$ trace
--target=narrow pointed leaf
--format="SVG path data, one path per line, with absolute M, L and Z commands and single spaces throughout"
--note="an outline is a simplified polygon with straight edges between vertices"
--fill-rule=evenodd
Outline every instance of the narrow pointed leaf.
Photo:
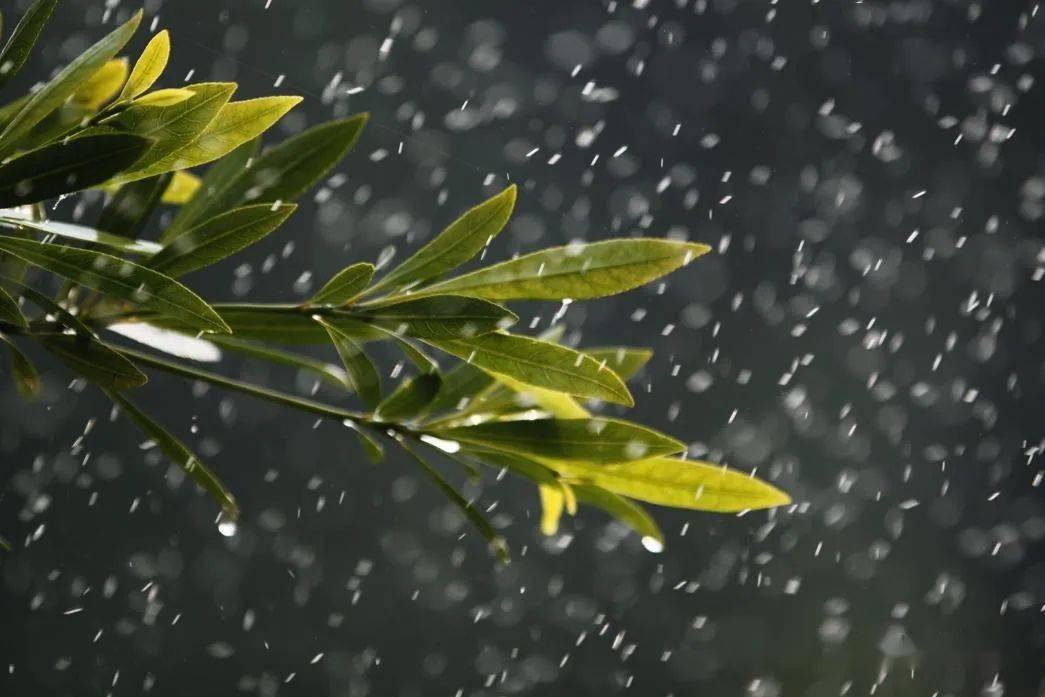
M 119 390 L 138 387 L 147 383 L 147 377 L 123 356 L 90 336 L 78 335 L 59 335 L 43 338 L 40 343 L 47 351 L 73 371 L 100 387 Z
M 353 384 L 346 373 L 336 366 L 299 354 L 276 349 L 266 345 L 239 339 L 234 336 L 216 335 L 211 340 L 217 345 L 247 356 L 258 358 L 273 363 L 281 364 L 311 372 L 331 384 L 343 389 L 352 390 Z
M 0 209 L 33 203 L 100 184 L 115 174 L 133 165 L 151 147 L 151 141 L 134 135 L 104 134 L 77 138 L 52 144 L 29 152 L 5 164 L 0 166 Z
M 170 175 L 159 175 L 159 176 L 130 183 L 119 188 L 102 211 L 98 223 L 98 228 L 112 234 L 129 238 L 135 238 L 146 225 L 150 216 L 160 201 L 171 179 Z
M 491 550 L 502 563 L 508 563 L 510 559 L 508 548 L 503 538 L 494 528 L 490 522 L 445 479 L 441 473 L 424 460 L 408 445 L 402 443 L 403 447 L 415 460 L 420 465 L 422 470 L 429 478 L 465 516 L 486 540 Z
M 475 256 L 502 230 L 510 217 L 516 200 L 517 192 L 515 185 L 511 185 L 503 191 L 479 205 L 467 211 L 430 242 L 371 287 L 372 292 L 385 288 L 399 287 L 418 283 L 442 276 Z
M 148 240 L 132 239 L 84 226 L 51 220 L 37 221 L 15 218 L 0 217 L 0 228 L 16 231 L 31 231 L 46 236 L 55 236 L 103 246 L 126 253 L 139 254 L 154 254 L 161 249 L 160 245 Z
M 132 36 L 141 20 L 142 13 L 139 9 L 132 18 L 88 49 L 62 70 L 31 97 L 0 134 L 0 159 L 9 155 L 18 147 L 21 137 L 72 95 L 78 86 L 95 73 L 123 47 Z
M 481 299 L 458 296 L 435 296 L 429 298 L 409 299 L 402 302 L 370 310 L 361 311 L 357 316 L 394 332 L 427 340 L 448 340 L 473 338 L 511 325 L 519 318 L 505 307 Z
M 0 536 L 0 548 L 7 552 L 12 551 L 12 546 L 8 540 Z
M 22 313 L 16 300 L 2 288 L 0 288 L 0 322 L 20 328 L 24 329 L 28 326 L 28 322 Z
M 350 428 L 356 436 L 368 459 L 374 464 L 378 464 L 384 460 L 385 455 L 384 448 L 381 443 L 376 440 L 363 430 L 355 425 L 349 425 Z
M 149 267 L 175 278 L 215 263 L 235 253 L 266 236 L 283 223 L 296 208 L 295 204 L 260 204 L 236 209 L 226 212 L 189 229 L 169 243 L 149 261 Z
M 17 390 L 24 399 L 33 399 L 39 391 L 40 385 L 39 376 L 35 367 L 25 354 L 7 337 L 0 333 L 0 341 L 6 344 L 9 353 L 11 373 Z
M 439 374 L 435 372 L 421 374 L 406 380 L 398 386 L 396 390 L 381 402 L 375 410 L 375 418 L 381 421 L 399 423 L 412 420 L 424 411 L 434 398 L 438 392 L 441 381 Z
M 234 205 L 211 205 L 212 199 L 233 179 L 241 175 L 257 155 L 259 144 L 259 137 L 246 142 L 215 162 L 208 168 L 195 193 L 179 210 L 170 224 L 161 234 L 160 240 L 165 243 L 175 238 L 184 230 L 197 222 L 235 207 Z
M 70 99 L 71 105 L 78 107 L 81 111 L 75 115 L 81 117 L 93 113 L 112 100 L 122 88 L 128 75 L 128 67 L 126 59 L 116 58 L 108 61 L 87 80 L 78 87 Z
M 169 88 L 167 89 L 157 90 L 144 95 L 134 100 L 133 105 L 138 106 L 161 107 L 168 107 L 173 106 L 192 98 L 195 94 L 191 89 L 181 88 Z
M 572 487 L 577 497 L 582 502 L 600 508 L 622 523 L 631 528 L 641 536 L 643 545 L 650 551 L 657 552 L 661 551 L 665 545 L 664 535 L 650 514 L 640 506 L 618 495 L 595 486 L 574 484 Z
M 588 299 L 612 295 L 637 287 L 673 271 L 709 251 L 708 245 L 659 239 L 616 239 L 607 241 L 546 249 L 423 288 L 413 295 L 426 295 L 452 293 L 481 297 L 493 300 L 533 299 L 537 300 Z
M 437 414 L 451 410 L 455 412 L 465 406 L 473 399 L 495 384 L 494 378 L 488 373 L 467 363 L 461 363 L 443 375 L 443 380 L 440 386 L 440 391 L 429 407 L 429 413 Z
M 279 201 L 292 201 L 324 177 L 355 144 L 368 118 L 366 113 L 312 127 L 266 151 L 230 176 L 219 182 L 207 197 L 175 218 L 172 226 L 174 234 L 195 222 L 227 209 L 246 204 Z
M 584 352 L 614 372 L 623 380 L 628 380 L 638 374 L 652 356 L 652 351 L 645 349 L 622 347 L 609 347 L 607 348 L 585 348 Z
M 120 94 L 120 100 L 135 98 L 147 91 L 157 80 L 161 75 L 167 64 L 170 53 L 170 41 L 168 31 L 164 30 L 154 36 L 149 42 L 136 63 Z
M 489 422 L 477 425 L 437 429 L 435 436 L 481 447 L 538 459 L 569 462 L 617 463 L 681 452 L 685 446 L 673 438 L 630 422 L 601 418 L 583 419 L 544 419 Z
M 214 305 L 215 309 L 230 328 L 232 333 L 238 338 L 269 343 L 292 345 L 317 345 L 329 343 L 330 339 L 327 331 L 312 318 L 312 314 L 295 305 L 282 306 L 276 305 Z M 330 314 L 324 316 L 325 320 L 346 332 L 358 342 L 393 339 L 390 333 L 371 324 L 348 317 Z M 197 330 L 189 323 L 159 316 L 150 315 L 141 317 L 158 326 L 190 333 Z
M 307 303 L 313 306 L 343 306 L 347 304 L 361 292 L 370 283 L 375 271 L 374 265 L 366 262 L 360 262 L 347 267 L 330 279 Z
M 381 402 L 381 385 L 379 373 L 360 343 L 352 336 L 339 327 L 318 318 L 316 321 L 326 330 L 348 374 L 357 393 L 369 407 L 374 408 Z
M 560 521 L 564 508 L 565 501 L 562 490 L 558 485 L 539 484 L 538 489 L 542 511 L 540 525 L 541 532 L 548 536 L 554 535 L 558 530 Z
M 26 61 L 42 30 L 57 4 L 57 0 L 37 0 L 23 15 L 0 54 L 0 87 L 17 74 Z
M 125 260 L 104 253 L 5 237 L 0 237 L 0 250 L 57 275 L 87 287 L 182 321 L 198 330 L 228 332 L 229 328 L 212 308 L 189 289 L 169 277 Z
M 198 457 L 168 431 L 141 410 L 118 391 L 107 389 L 106 393 L 111 400 L 119 406 L 120 410 L 138 426 L 174 464 L 178 465 L 196 484 L 209 493 L 222 508 L 224 512 L 234 520 L 239 517 L 239 507 L 230 491 L 212 471 L 200 461 Z
M 631 406 L 633 400 L 627 388 L 616 374 L 591 357 L 566 347 L 526 337 L 499 332 L 495 332 L 465 340 L 425 340 L 430 344 L 487 371 L 508 377 L 525 384 L 581 397 L 596 398 Z
M 588 466 L 582 463 L 568 463 L 555 467 L 572 478 L 580 479 L 626 497 L 664 506 L 716 512 L 736 512 L 744 510 L 768 508 L 791 503 L 788 495 L 770 484 L 746 474 L 708 463 L 664 457 L 653 457 L 632 462 L 607 466 Z

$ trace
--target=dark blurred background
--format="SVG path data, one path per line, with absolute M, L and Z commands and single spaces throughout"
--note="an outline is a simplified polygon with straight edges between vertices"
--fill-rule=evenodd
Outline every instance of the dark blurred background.
M 570 241 L 645 234 L 678 236 L 711 243 L 716 253 L 646 289 L 565 310 L 570 340 L 587 345 L 651 345 L 657 354 L 637 384 L 634 417 L 690 442 L 695 456 L 756 472 L 792 492 L 796 507 L 739 517 L 657 510 L 670 544 L 659 556 L 598 512 L 584 511 L 551 539 L 540 538 L 536 492 L 519 480 L 486 478 L 481 498 L 514 547 L 514 564 L 499 569 L 446 501 L 400 456 L 373 467 L 345 429 L 256 401 L 156 375 L 138 401 L 201 452 L 235 491 L 246 513 L 236 536 L 219 535 L 212 502 L 198 494 L 121 419 L 111 424 L 105 398 L 46 360 L 44 399 L 28 407 L 0 380 L 0 530 L 16 547 L 0 557 L 0 695 L 492 695 L 1045 696 L 1045 502 L 1043 498 L 1043 148 L 1045 19 L 1034 2 L 952 0 L 557 0 L 146 0 L 147 26 L 170 28 L 175 52 L 164 81 L 236 80 L 240 97 L 300 93 L 306 100 L 269 134 L 269 142 L 334 116 L 369 110 L 372 120 L 357 148 L 275 236 L 189 281 L 210 299 L 295 300 L 350 262 L 415 249 L 460 212 L 512 181 L 522 187 L 515 217 L 486 259 Z M 44 35 L 22 89 L 72 58 L 138 6 L 126 0 L 65 0 Z M 229 359 L 219 370 L 306 393 L 310 379 Z M 100 202 L 90 195 L 60 204 L 53 217 L 91 220 Z M 558 306 L 520 306 L 524 327 L 546 328 Z M 2 0 L 8 28 L 28 2 Z

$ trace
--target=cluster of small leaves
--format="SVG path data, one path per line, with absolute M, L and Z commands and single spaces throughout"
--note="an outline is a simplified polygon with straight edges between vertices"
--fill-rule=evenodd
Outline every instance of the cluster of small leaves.
M 611 347 L 581 351 L 559 344 L 560 330 L 535 338 L 509 332 L 517 317 L 501 303 L 516 300 L 585 300 L 627 291 L 673 271 L 710 250 L 703 244 L 663 239 L 619 239 L 547 249 L 455 276 L 458 268 L 477 257 L 508 223 L 517 195 L 514 185 L 464 213 L 413 255 L 381 276 L 370 262 L 351 263 L 301 305 L 205 302 L 179 279 L 230 256 L 275 231 L 295 211 L 294 199 L 325 176 L 355 144 L 367 115 L 327 122 L 260 152 L 258 138 L 300 100 L 282 95 L 233 102 L 235 83 L 202 83 L 156 90 L 171 48 L 166 31 L 155 33 L 133 65 L 118 57 L 142 20 L 139 12 L 29 94 L 0 108 L 0 340 L 8 347 L 10 373 L 27 399 L 40 389 L 37 370 L 18 344 L 31 340 L 80 377 L 104 391 L 123 414 L 219 503 L 228 521 L 240 513 L 232 493 L 191 450 L 133 403 L 127 393 L 147 383 L 146 370 L 163 371 L 340 421 L 356 434 L 370 459 L 381 460 L 386 443 L 402 448 L 478 529 L 502 559 L 508 555 L 501 535 L 425 456 L 455 461 L 474 477 L 482 464 L 535 482 L 543 509 L 541 529 L 554 534 L 563 511 L 574 513 L 579 502 L 603 509 L 641 534 L 648 548 L 660 549 L 664 536 L 639 502 L 722 513 L 787 504 L 787 495 L 756 478 L 720 466 L 685 460 L 683 442 L 636 424 L 594 415 L 588 410 L 599 403 L 634 404 L 626 384 L 652 355 L 646 349 Z M 360 404 L 350 409 L 222 376 L 198 367 L 201 349 L 210 357 L 223 350 L 309 372 Z M 22 18 L 0 54 L 0 89 L 21 68 L 57 0 L 38 0 Z M 107 191 L 108 200 L 94 227 L 44 219 L 42 202 L 89 188 Z M 374 342 L 392 342 L 411 368 L 390 386 L 371 355 Z M 55 300 L 25 282 L 31 268 L 63 280 Z M 174 206 L 174 216 L 153 241 L 140 237 L 157 209 Z M 340 368 L 295 351 L 305 343 L 325 346 L 340 358 Z M 187 360 L 178 361 L 126 345 L 126 338 Z M 190 170 L 209 164 L 201 178 Z

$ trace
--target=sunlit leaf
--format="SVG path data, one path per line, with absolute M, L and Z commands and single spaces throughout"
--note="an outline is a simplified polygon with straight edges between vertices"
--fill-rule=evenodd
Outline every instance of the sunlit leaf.
M 172 205 L 180 205 L 184 204 L 193 198 L 201 186 L 201 182 L 200 178 L 187 171 L 176 171 L 173 175 L 167 188 L 163 193 L 161 203 Z
M 120 100 L 132 99 L 146 92 L 157 80 L 161 75 L 167 64 L 170 54 L 170 41 L 168 32 L 164 30 L 155 35 L 149 42 L 136 63 L 119 96 Z
M 0 87 L 17 74 L 27 59 L 43 28 L 57 4 L 57 0 L 37 0 L 22 16 L 0 54 Z
M 234 520 L 239 517 L 239 507 L 231 493 L 214 472 L 204 465 L 195 454 L 169 432 L 117 391 L 107 388 L 106 393 L 111 400 L 119 406 L 120 410 L 138 426 L 174 464 L 178 465 L 195 483 L 209 493 L 219 504 L 227 516 Z
M 491 550 L 502 563 L 508 563 L 510 559 L 508 548 L 502 536 L 493 528 L 492 524 L 443 477 L 441 473 L 425 461 L 407 444 L 402 443 L 403 447 L 415 460 L 427 476 L 462 513 L 482 535 L 486 540 Z
M 630 406 L 634 402 L 625 385 L 615 373 L 591 357 L 566 347 L 526 337 L 499 332 L 495 332 L 464 340 L 425 340 L 432 345 L 492 373 L 500 374 L 534 387 L 544 388 L 582 397 L 597 398 Z
M 0 288 L 0 322 L 20 328 L 25 329 L 28 325 L 27 321 L 22 313 L 16 300 L 4 289 Z
M 329 280 L 307 303 L 312 306 L 342 306 L 347 304 L 354 298 L 368 285 L 374 274 L 375 268 L 373 264 L 362 262 L 351 265 L 342 270 Z
M 236 209 L 226 212 L 189 229 L 169 243 L 148 262 L 149 267 L 174 278 L 213 264 L 237 252 L 264 237 L 281 225 L 296 208 L 296 204 L 259 204 Z
M 30 231 L 47 236 L 55 236 L 103 246 L 126 253 L 141 254 L 154 254 L 162 248 L 156 243 L 148 240 L 132 239 L 84 226 L 50 220 L 38 221 L 0 216 L 0 228 L 15 231 Z
M 761 480 L 746 474 L 708 463 L 664 457 L 653 457 L 627 463 L 595 466 L 578 463 L 555 464 L 555 468 L 563 474 L 630 498 L 665 506 L 717 512 L 728 512 L 775 507 L 790 503 L 790 499 L 784 492 Z
M 8 156 L 18 147 L 21 137 L 72 95 L 80 84 L 96 72 L 121 49 L 132 36 L 141 20 L 142 13 L 139 9 L 132 18 L 85 51 L 30 97 L 24 106 L 8 124 L 0 135 L 0 159 Z
M 618 495 L 595 486 L 574 484 L 572 488 L 580 502 L 600 508 L 638 533 L 642 538 L 643 547 L 652 552 L 661 552 L 665 545 L 665 538 L 659 527 L 647 511 L 631 501 Z
M 260 138 L 255 138 L 244 143 L 209 166 L 194 194 L 181 206 L 171 223 L 161 234 L 160 240 L 165 243 L 173 239 L 185 229 L 198 221 L 225 211 L 235 206 L 210 206 L 210 200 L 231 180 L 240 176 L 257 155 Z M 183 170 L 175 173 L 175 175 L 187 173 Z
M 376 292 L 381 289 L 399 287 L 418 283 L 442 276 L 475 256 L 502 230 L 510 217 L 516 200 L 516 185 L 511 185 L 502 192 L 464 213 L 434 239 L 373 285 L 368 293 Z
M 318 318 L 314 320 L 325 329 L 339 356 L 346 370 L 357 393 L 369 407 L 374 408 L 381 402 L 381 385 L 380 376 L 376 368 L 358 340 L 340 327 Z
M 200 338 L 143 322 L 128 322 L 108 325 L 104 329 L 170 355 L 202 362 L 215 362 L 221 359 L 222 353 L 215 341 Z M 227 335 L 213 334 L 209 338 L 223 337 Z
M 458 296 L 435 296 L 428 298 L 411 299 L 374 309 L 360 311 L 357 316 L 394 332 L 427 340 L 447 340 L 472 338 L 511 325 L 518 319 L 516 315 L 502 306 L 481 299 Z
M 212 308 L 189 289 L 169 277 L 125 260 L 104 253 L 5 237 L 0 237 L 0 250 L 62 277 L 87 287 L 185 322 L 198 330 L 228 332 L 229 328 Z
M 182 88 L 166 88 L 168 89 L 157 90 L 144 95 L 134 100 L 134 106 L 143 107 L 168 107 L 176 105 L 186 101 L 194 97 L 196 93 L 192 89 Z
M 430 372 L 421 374 L 405 380 L 386 398 L 375 408 L 375 418 L 381 421 L 392 422 L 404 422 L 412 420 L 424 411 L 438 393 L 441 379 L 437 372 Z
M 551 461 L 602 463 L 618 463 L 681 452 L 685 446 L 673 438 L 630 422 L 601 418 L 583 419 L 543 419 L 488 422 L 476 425 L 439 429 L 434 433 L 439 437 L 485 448 Z
M 116 58 L 108 61 L 86 81 L 79 86 L 71 97 L 70 102 L 81 109 L 85 113 L 93 112 L 112 100 L 120 90 L 124 84 L 128 74 L 128 67 L 126 59 Z
M 558 530 L 559 524 L 565 505 L 565 501 L 562 489 L 556 484 L 539 484 L 538 489 L 542 511 L 540 525 L 541 532 L 546 535 L 554 535 Z
M 160 201 L 171 179 L 171 175 L 159 175 L 159 176 L 130 183 L 119 188 L 106 205 L 99 218 L 98 228 L 112 234 L 130 238 L 136 237 L 144 227 L 153 211 Z
M 77 138 L 52 144 L 26 153 L 0 167 L 0 209 L 33 203 L 100 184 L 115 174 L 134 164 L 151 146 L 151 140 L 131 135 L 117 134 L 105 134 Z
M 0 339 L 7 347 L 9 355 L 11 372 L 18 392 L 25 399 L 31 399 L 36 396 L 40 388 L 39 376 L 35 367 L 25 354 L 16 346 L 14 342 L 0 333 Z
M 530 299 L 540 300 L 589 299 L 612 295 L 637 287 L 673 271 L 709 251 L 708 245 L 660 239 L 616 239 L 588 244 L 576 244 L 543 250 L 426 287 L 413 293 L 419 295 L 453 293 L 497 300 Z
M 280 201 L 292 201 L 328 173 L 356 142 L 367 120 L 367 114 L 362 114 L 345 119 L 332 121 L 309 129 L 269 149 L 223 179 L 214 181 L 204 197 L 180 213 L 172 223 L 170 235 L 174 235 L 194 222 L 231 208 L 249 203 Z
M 652 350 L 627 347 L 609 347 L 607 348 L 585 348 L 583 352 L 615 372 L 622 380 L 628 380 L 637 375 L 653 355 Z

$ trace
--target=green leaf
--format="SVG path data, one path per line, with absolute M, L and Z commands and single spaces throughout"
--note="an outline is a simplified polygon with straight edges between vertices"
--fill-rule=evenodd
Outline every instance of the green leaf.
M 57 4 L 57 0 L 37 0 L 23 15 L 0 54 L 0 88 L 18 73 L 26 61 L 42 30 Z
M 128 72 L 127 60 L 123 58 L 116 58 L 108 61 L 87 80 L 78 87 L 66 105 L 79 108 L 67 116 L 73 117 L 67 119 L 68 127 L 80 125 L 85 115 L 92 114 L 113 99 L 124 85 Z
M 787 494 L 773 486 L 749 475 L 708 463 L 664 457 L 652 457 L 632 462 L 602 466 L 589 466 L 582 463 L 556 463 L 554 468 L 572 479 L 587 482 L 626 497 L 664 506 L 716 512 L 734 512 L 786 505 L 791 501 Z
M 384 460 L 384 449 L 380 442 L 373 438 L 360 427 L 349 420 L 344 423 L 354 432 L 368 459 L 374 464 L 378 464 Z
M 397 287 L 420 283 L 443 275 L 474 257 L 503 229 L 513 210 L 517 194 L 516 185 L 511 185 L 503 191 L 479 205 L 467 211 L 430 242 L 371 287 L 368 294 L 384 288 Z
M 24 329 L 28 327 L 28 322 L 22 313 L 16 300 L 4 289 L 0 288 L 0 322 L 20 328 Z
M 125 260 L 104 253 L 5 237 L 0 237 L 0 250 L 76 283 L 185 322 L 197 330 L 223 332 L 230 332 L 229 328 L 212 308 L 189 289 L 169 277 Z
M 665 538 L 659 527 L 647 511 L 634 503 L 618 495 L 595 486 L 572 484 L 576 497 L 582 502 L 600 508 L 622 523 L 636 531 L 642 538 L 642 544 L 648 550 L 655 553 L 662 551 L 665 545 Z
M 451 411 L 455 412 L 465 406 L 477 396 L 495 384 L 495 380 L 490 374 L 467 363 L 461 363 L 443 375 L 440 391 L 429 407 L 429 413 L 437 414 L 442 412 Z
M 235 253 L 266 236 L 284 222 L 296 208 L 295 204 L 261 204 L 234 209 L 212 218 L 186 231 L 169 243 L 147 263 L 150 267 L 171 277 L 175 278 L 210 265 Z
M 24 154 L 0 167 L 0 209 L 34 203 L 100 184 L 115 174 L 133 165 L 149 148 L 152 141 L 132 135 L 108 134 L 82 137 L 55 143 Z
M 431 340 L 470 339 L 513 324 L 518 318 L 514 313 L 499 305 L 481 299 L 450 295 L 406 300 L 402 302 L 360 312 L 356 316 L 396 333 Z
M 148 90 L 156 81 L 160 77 L 168 62 L 170 53 L 170 41 L 168 32 L 164 30 L 154 36 L 149 42 L 136 63 L 119 96 L 120 100 L 134 99 Z
M 117 391 L 106 389 L 106 394 L 156 445 L 168 458 L 177 465 L 199 486 L 209 493 L 219 504 L 227 515 L 233 520 L 239 518 L 239 507 L 231 493 L 218 477 L 191 451 L 179 440 Z
M 545 535 L 554 535 L 558 530 L 560 519 L 565 506 L 565 498 L 562 487 L 557 484 L 538 484 L 538 489 L 542 511 L 540 526 L 541 532 Z
M 217 115 L 197 137 L 184 146 L 141 169 L 119 177 L 116 181 L 128 181 L 142 178 L 165 172 L 187 169 L 216 160 L 256 137 L 269 128 L 292 108 L 301 101 L 300 97 L 277 96 L 260 98 L 224 104 Z M 176 109 L 193 101 L 189 100 L 170 108 Z
M 25 105 L 9 123 L 0 135 L 0 159 L 7 157 L 18 147 L 22 136 L 71 96 L 79 86 L 96 72 L 122 48 L 132 36 L 141 20 L 142 14 L 140 9 L 131 19 L 85 51 L 39 90 L 35 92 Z
M 136 99 L 132 102 L 136 106 L 165 107 L 173 106 L 192 98 L 196 94 L 191 89 L 181 88 L 169 88 L 151 92 Z
M 0 537 L 0 549 L 9 552 L 13 549 L 9 541 L 2 537 Z
M 161 249 L 160 245 L 148 240 L 131 239 L 79 225 L 48 220 L 38 222 L 18 218 L 0 217 L 0 228 L 6 228 L 17 232 L 30 230 L 49 236 L 56 236 L 104 246 L 127 253 L 142 254 L 153 254 Z
M 120 187 L 103 209 L 98 222 L 98 228 L 112 234 L 128 238 L 137 237 L 160 201 L 171 179 L 169 173 L 130 183 Z
M 370 283 L 375 271 L 375 265 L 364 262 L 360 262 L 347 267 L 330 279 L 307 303 L 311 306 L 344 306 L 357 296 Z
M 363 114 L 313 127 L 273 147 L 223 178 L 205 182 L 208 193 L 181 211 L 172 223 L 169 234 L 173 236 L 196 221 L 216 214 L 224 210 L 249 203 L 292 201 L 326 175 L 355 144 L 369 116 Z
M 156 142 L 147 155 L 137 163 L 135 169 L 114 179 L 114 183 L 124 183 L 161 174 L 171 169 L 163 164 L 167 158 L 185 147 L 201 135 L 220 113 L 236 89 L 235 83 L 200 83 L 184 87 L 193 92 L 193 97 L 167 106 L 159 106 L 144 104 L 132 104 L 116 114 L 101 121 L 99 128 L 128 133 L 152 139 Z
M 458 357 L 489 372 L 509 377 L 525 384 L 581 397 L 597 398 L 631 406 L 633 400 L 627 388 L 616 374 L 591 357 L 566 347 L 526 337 L 499 332 L 495 332 L 464 340 L 438 340 L 426 339 L 427 343 Z
M 33 399 L 39 391 L 40 385 L 39 375 L 34 365 L 16 345 L 12 340 L 0 333 L 0 341 L 6 344 L 9 352 L 12 376 L 19 394 L 25 399 Z
M 261 344 L 240 339 L 234 336 L 216 335 L 208 339 L 219 346 L 245 355 L 311 372 L 333 385 L 348 390 L 353 390 L 353 385 L 344 371 L 333 365 L 298 354 L 280 350 Z
M 341 328 L 320 318 L 314 320 L 325 329 L 337 351 L 357 393 L 369 407 L 374 408 L 381 402 L 381 386 L 380 377 L 375 366 L 357 339 Z
M 437 372 L 429 372 L 415 376 L 404 381 L 386 398 L 378 405 L 375 411 L 375 418 L 380 421 L 395 423 L 400 423 L 412 420 L 424 411 L 427 406 L 432 402 L 439 390 L 441 379 Z
M 585 348 L 584 352 L 615 373 L 623 380 L 628 380 L 635 376 L 645 365 L 653 355 L 652 351 L 647 349 L 623 347 L 609 347 L 605 348 Z
M 40 343 L 50 353 L 73 371 L 100 387 L 119 390 L 138 387 L 147 383 L 147 377 L 122 355 L 98 341 L 91 335 L 56 335 L 43 338 Z
M 436 436 L 485 449 L 513 453 L 535 459 L 559 462 L 619 463 L 681 452 L 686 447 L 681 442 L 655 431 L 629 422 L 603 418 L 583 419 L 543 419 L 488 422 L 472 426 L 463 426 L 434 430 Z
M 306 311 L 296 305 L 264 305 L 218 304 L 213 307 L 227 324 L 237 338 L 270 343 L 293 345 L 326 344 L 330 341 L 328 332 L 313 319 L 313 313 Z M 347 332 L 358 342 L 393 339 L 389 332 L 373 325 L 339 314 L 323 314 L 325 320 Z M 196 329 L 187 322 L 141 313 L 135 317 L 146 319 L 157 326 L 193 334 Z M 118 317 L 120 322 L 126 317 Z
M 490 548 L 502 563 L 509 563 L 510 559 L 508 548 L 502 536 L 493 527 L 491 523 L 444 478 L 440 472 L 426 462 L 408 445 L 404 441 L 399 441 L 405 451 L 413 457 L 427 476 L 462 513 L 465 517 L 482 535 L 486 540 Z
M 576 244 L 543 250 L 426 287 L 411 294 L 415 296 L 452 293 L 486 298 L 494 300 L 533 299 L 537 300 L 590 299 L 612 295 L 637 287 L 675 270 L 711 250 L 707 245 L 659 239 L 616 239 L 588 244 Z

